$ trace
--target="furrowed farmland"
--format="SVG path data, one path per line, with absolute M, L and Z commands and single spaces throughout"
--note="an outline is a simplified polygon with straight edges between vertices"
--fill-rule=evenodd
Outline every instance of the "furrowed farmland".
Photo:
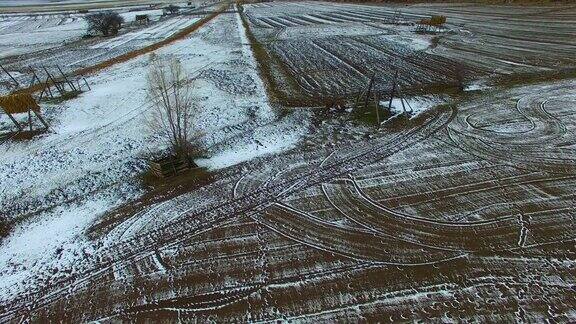
M 363 4 L 311 1 L 140 3 L 129 6 L 117 3 L 37 4 L 5 8 L 0 17 L 0 317 L 0 322 L 355 322 L 576 322 L 576 78 L 575 6 L 565 3 L 531 4 L 485 4 L 476 2 Z M 112 33 L 86 35 L 91 19 L 112 17 Z
M 314 100 L 324 97 L 348 95 L 361 91 L 374 72 L 384 80 L 380 84 L 384 87 L 390 83 L 394 70 L 399 70 L 403 86 L 415 93 L 446 91 L 458 81 L 458 68 L 462 67 L 467 77 L 474 78 L 514 73 L 533 73 L 558 68 L 575 68 L 572 18 L 576 9 L 570 8 L 487 8 L 483 6 L 465 5 L 423 5 L 388 7 L 360 5 L 312 3 L 257 4 L 247 7 L 246 14 L 256 39 L 266 51 L 278 71 L 274 75 L 283 86 L 284 91 L 294 91 L 302 97 Z M 446 15 L 451 25 L 432 35 L 414 35 L 414 22 L 435 14 Z M 283 95 L 288 98 L 295 95 L 291 92 Z

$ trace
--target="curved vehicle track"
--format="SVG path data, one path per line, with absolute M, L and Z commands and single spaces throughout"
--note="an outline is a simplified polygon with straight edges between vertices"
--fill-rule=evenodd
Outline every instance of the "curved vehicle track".
M 292 193 L 346 174 L 394 154 L 413 144 L 423 140 L 446 126 L 456 116 L 456 110 L 442 108 L 409 124 L 393 136 L 386 136 L 376 139 L 356 150 L 355 154 L 347 155 L 342 159 L 334 159 L 318 168 L 279 179 L 266 186 L 244 194 L 240 197 L 195 212 L 157 229 L 136 236 L 98 251 L 99 259 L 91 268 L 87 268 L 74 278 L 61 282 L 52 283 L 42 291 L 32 292 L 4 306 L 7 311 L 0 319 L 12 318 L 22 311 L 32 312 L 36 309 L 41 309 L 66 296 L 71 286 L 76 290 L 87 285 L 96 278 L 105 274 L 109 269 L 116 268 L 150 256 L 160 247 L 173 246 L 190 238 L 218 226 L 231 215 L 256 215 L 275 202 Z
M 505 106 L 499 111 L 482 109 L 476 110 L 474 105 L 460 111 L 459 115 L 448 127 L 449 136 L 454 143 L 465 151 L 486 159 L 530 170 L 573 175 L 576 171 L 576 150 L 561 147 L 565 141 L 574 141 L 574 135 L 567 131 L 566 123 L 560 117 L 548 111 L 547 106 L 550 101 L 561 99 L 574 99 L 565 85 L 544 88 L 545 97 L 540 93 L 534 93 L 522 96 L 516 103 L 515 110 L 530 126 L 528 128 L 524 127 L 519 130 L 511 128 L 506 124 L 493 124 L 497 129 L 490 129 L 485 126 L 481 127 L 471 122 L 472 119 L 483 120 L 487 119 L 487 113 L 502 115 L 504 122 L 509 113 Z

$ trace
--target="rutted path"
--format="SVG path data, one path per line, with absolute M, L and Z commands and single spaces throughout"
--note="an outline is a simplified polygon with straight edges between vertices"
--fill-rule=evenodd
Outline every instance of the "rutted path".
M 34 310 L 48 305 L 66 295 L 70 286 L 74 286 L 76 291 L 94 279 L 104 274 L 107 269 L 140 260 L 153 254 L 157 248 L 169 246 L 175 246 L 191 237 L 215 227 L 220 226 L 223 220 L 233 215 L 245 214 L 255 216 L 270 205 L 294 192 L 304 189 L 352 172 L 374 162 L 385 158 L 400 151 L 413 144 L 423 140 L 446 126 L 455 116 L 456 110 L 443 108 L 431 113 L 427 118 L 420 118 L 418 123 L 413 121 L 398 133 L 373 140 L 357 150 L 352 156 L 347 156 L 343 159 L 336 159 L 325 165 L 281 180 L 269 186 L 245 194 L 239 197 L 188 215 L 174 222 L 152 231 L 138 235 L 129 240 L 108 247 L 98 252 L 101 261 L 95 263 L 92 268 L 87 269 L 75 279 L 70 279 L 64 282 L 53 283 L 51 292 L 33 292 L 5 306 L 8 310 L 2 318 L 11 318 L 24 309 Z

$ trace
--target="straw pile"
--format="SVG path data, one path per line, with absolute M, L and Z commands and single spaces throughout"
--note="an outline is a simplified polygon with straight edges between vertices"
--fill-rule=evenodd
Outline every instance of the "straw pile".
M 6 96 L 0 97 L 0 107 L 2 107 L 5 112 L 10 114 L 27 113 L 29 109 L 39 112 L 40 108 L 36 101 L 30 93 L 22 93 L 18 94 L 14 94 Z

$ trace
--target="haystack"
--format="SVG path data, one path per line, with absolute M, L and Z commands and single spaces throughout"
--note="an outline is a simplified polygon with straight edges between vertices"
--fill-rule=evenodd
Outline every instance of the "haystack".
M 43 118 L 40 113 L 40 107 L 36 101 L 30 93 L 17 93 L 6 96 L 0 97 L 0 106 L 11 120 L 16 126 L 20 132 L 23 131 L 23 126 L 11 115 L 13 114 L 28 113 L 28 121 L 29 131 L 32 132 L 33 130 L 32 117 L 32 113 L 37 117 L 44 126 L 44 130 L 47 130 L 49 126 Z
M 40 112 L 40 107 L 36 101 L 30 93 L 23 93 L 19 94 L 13 94 L 6 96 L 0 97 L 0 107 L 2 107 L 5 112 L 9 114 L 28 113 L 29 110 L 32 110 L 36 112 Z

